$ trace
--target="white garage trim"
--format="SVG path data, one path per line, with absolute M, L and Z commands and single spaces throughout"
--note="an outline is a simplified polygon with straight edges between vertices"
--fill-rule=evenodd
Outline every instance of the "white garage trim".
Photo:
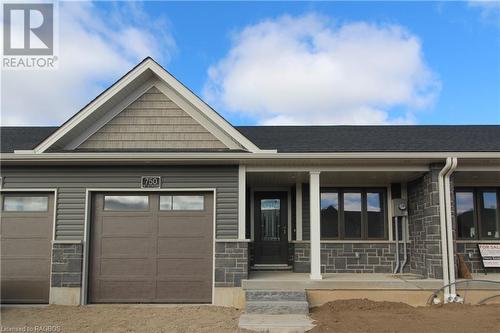
M 89 254 L 89 239 L 91 208 L 90 201 L 91 203 L 91 196 L 93 192 L 213 192 L 213 222 L 212 259 L 212 304 L 214 304 L 215 286 L 215 253 L 216 231 L 216 188 L 162 188 L 158 189 L 126 188 L 87 188 L 85 198 L 84 236 L 83 245 L 84 246 L 83 253 L 82 278 L 81 285 L 81 305 L 86 305 L 87 303 L 88 276 Z

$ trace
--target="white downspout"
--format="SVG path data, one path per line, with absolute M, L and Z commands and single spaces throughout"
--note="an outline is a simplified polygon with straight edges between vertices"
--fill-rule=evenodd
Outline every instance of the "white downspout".
M 452 174 L 457 168 L 458 161 L 456 157 L 452 157 L 452 165 L 445 176 L 444 181 L 444 185 L 446 205 L 447 238 L 448 252 L 449 273 L 450 293 L 454 300 L 456 299 L 456 287 L 454 283 L 456 282 L 455 273 L 455 263 L 453 235 L 452 211 L 451 204 L 451 191 L 450 178 Z
M 438 180 L 439 205 L 440 221 L 440 227 L 442 259 L 443 278 L 444 290 L 444 302 L 447 303 L 450 296 L 449 279 L 449 268 L 448 259 L 449 261 L 447 242 L 447 238 L 446 207 L 444 181 L 445 176 L 452 166 L 452 162 L 451 158 L 447 158 L 445 165 L 439 173 Z

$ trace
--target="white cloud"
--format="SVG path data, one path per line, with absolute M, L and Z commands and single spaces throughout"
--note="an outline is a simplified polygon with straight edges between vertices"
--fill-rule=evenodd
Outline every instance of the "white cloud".
M 66 120 L 113 82 L 144 58 L 150 55 L 166 64 L 175 50 L 175 43 L 168 31 L 168 24 L 164 21 L 151 19 L 136 3 L 116 2 L 111 9 L 106 11 L 89 2 L 59 2 L 59 69 L 52 71 L 2 71 L 1 121 L 2 125 L 58 125 Z
M 476 8 L 480 10 L 481 16 L 486 22 L 490 22 L 500 26 L 500 1 L 496 0 L 486 0 L 488 1 L 480 0 L 472 0 L 468 1 L 468 5 L 473 8 Z
M 253 119 L 262 124 L 360 124 L 411 123 L 415 121 L 413 111 L 429 107 L 439 93 L 440 83 L 424 61 L 421 43 L 418 38 L 399 26 L 391 25 L 377 25 L 360 22 L 336 26 L 327 18 L 314 14 L 299 17 L 283 16 L 274 20 L 267 20 L 245 28 L 234 35 L 232 47 L 226 56 L 209 69 L 204 95 L 213 106 L 232 112 L 237 112 Z

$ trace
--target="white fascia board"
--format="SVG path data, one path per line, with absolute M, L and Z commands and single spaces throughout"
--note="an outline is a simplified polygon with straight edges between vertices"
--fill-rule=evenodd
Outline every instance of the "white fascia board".
M 208 152 L 191 152 L 187 153 L 179 152 L 153 152 L 149 153 L 133 152 L 116 152 L 116 153 L 104 152 L 100 153 L 68 152 L 62 153 L 39 154 L 25 153 L 0 153 L 0 159 L 5 160 L 49 160 L 96 160 L 100 161 L 125 160 L 135 161 L 146 160 L 238 160 L 242 161 L 247 160 L 285 160 L 290 159 L 307 160 L 316 159 L 320 160 L 329 159 L 378 159 L 382 160 L 395 159 L 407 160 L 430 159 L 445 159 L 451 155 L 459 158 L 478 159 L 500 159 L 500 153 L 470 152 L 462 152 L 396 153 L 379 153 L 375 152 L 367 153 L 270 153 L 251 153 L 229 152 L 214 153 Z
M 37 146 L 34 150 L 37 154 L 44 152 L 64 136 L 82 121 L 90 115 L 134 80 L 140 75 L 149 69 L 181 96 L 187 100 L 194 108 L 199 110 L 233 140 L 231 147 L 236 148 L 236 142 L 251 152 L 264 152 L 238 131 L 228 122 L 164 69 L 151 58 L 145 60 L 130 72 L 123 77 L 101 95 L 74 116 L 75 117 L 63 125 L 46 139 Z
M 106 102 L 120 91 L 132 81 L 147 70 L 150 66 L 149 61 L 145 61 L 123 77 L 100 96 L 93 101 L 75 115 L 74 118 L 63 125 L 46 139 L 43 141 L 34 149 L 37 154 L 44 152 L 82 121 L 95 111 Z
M 193 105 L 194 107 L 202 112 L 238 143 L 242 145 L 246 149 L 251 152 L 261 152 L 261 149 L 259 148 L 253 143 L 238 131 L 234 127 L 190 90 L 171 75 L 155 62 L 150 60 L 151 70 L 163 80 L 177 92 Z

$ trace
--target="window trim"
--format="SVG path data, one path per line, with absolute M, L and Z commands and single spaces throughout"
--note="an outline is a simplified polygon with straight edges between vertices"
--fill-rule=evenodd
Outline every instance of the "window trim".
M 389 228 L 388 213 L 387 188 L 383 187 L 320 187 L 320 197 L 322 193 L 338 193 L 338 237 L 335 238 L 331 237 L 323 237 L 320 235 L 320 241 L 385 241 L 389 240 L 388 237 Z M 361 193 L 361 237 L 357 238 L 345 237 L 344 204 L 344 193 Z M 383 224 L 384 228 L 383 237 L 380 238 L 376 237 L 369 237 L 368 230 L 367 193 L 377 193 L 381 194 L 381 206 L 383 217 Z
M 499 241 L 500 238 L 483 238 L 482 235 L 481 213 L 483 201 L 482 193 L 487 192 L 496 192 L 497 208 L 497 223 L 500 233 L 500 188 L 493 186 L 478 186 L 476 187 L 468 186 L 466 187 L 456 187 L 454 190 L 454 209 L 456 225 L 455 238 L 460 241 Z M 471 192 L 473 195 L 473 206 L 474 204 L 473 221 L 474 226 L 476 229 L 476 234 L 474 238 L 469 238 L 459 237 L 458 230 L 458 214 L 456 201 L 456 194 L 461 192 Z

